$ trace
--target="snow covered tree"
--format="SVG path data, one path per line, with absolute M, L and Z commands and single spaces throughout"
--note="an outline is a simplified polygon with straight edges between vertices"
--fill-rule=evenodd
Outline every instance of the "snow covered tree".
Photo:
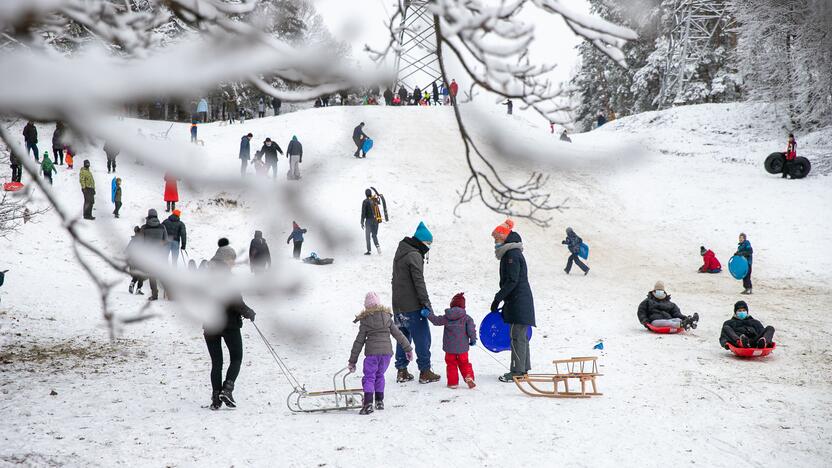
M 736 2 L 733 9 L 738 21 L 739 38 L 738 55 L 750 99 L 787 105 L 794 128 L 811 128 L 828 123 L 832 115 L 832 27 L 832 4 L 824 0 L 762 0 L 754 3 Z

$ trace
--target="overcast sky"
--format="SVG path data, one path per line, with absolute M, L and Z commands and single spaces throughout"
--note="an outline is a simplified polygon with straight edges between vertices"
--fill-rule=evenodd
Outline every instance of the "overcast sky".
M 396 6 L 396 0 L 314 0 L 317 9 L 332 32 L 339 37 L 352 36 L 353 54 L 356 58 L 364 58 L 363 45 L 367 44 L 381 48 L 389 38 L 385 23 Z M 535 7 L 520 14 L 521 19 L 536 24 L 536 38 L 530 49 L 531 58 L 550 63 L 557 63 L 558 67 L 550 77 L 555 81 L 569 80 L 577 62 L 577 51 L 575 47 L 580 41 L 571 31 L 560 17 L 545 13 Z M 569 6 L 577 10 L 588 12 L 590 6 L 586 0 L 572 0 Z

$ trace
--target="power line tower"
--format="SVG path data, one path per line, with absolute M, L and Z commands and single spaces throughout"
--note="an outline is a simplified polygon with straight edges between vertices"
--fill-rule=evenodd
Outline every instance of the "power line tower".
M 417 84 L 422 90 L 433 82 L 441 80 L 441 73 L 438 62 L 436 38 L 432 14 L 425 8 L 430 0 L 404 0 L 398 45 L 399 49 L 396 56 L 397 84 L 404 85 L 406 89 L 412 90 Z
M 720 35 L 734 26 L 735 22 L 729 11 L 729 0 L 672 0 L 671 4 L 672 26 L 668 34 L 668 49 L 660 91 L 657 101 L 659 108 L 665 108 L 680 100 L 684 96 L 685 90 L 695 72 L 697 66 L 708 52 L 717 47 Z

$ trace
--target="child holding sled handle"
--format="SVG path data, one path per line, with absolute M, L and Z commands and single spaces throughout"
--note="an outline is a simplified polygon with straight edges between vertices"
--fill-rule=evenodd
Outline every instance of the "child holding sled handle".
M 472 389 L 476 386 L 474 379 L 474 372 L 468 358 L 468 349 L 476 344 L 476 327 L 473 319 L 466 314 L 464 293 L 458 293 L 453 298 L 450 304 L 450 308 L 446 309 L 444 316 L 438 316 L 428 309 L 423 309 L 420 314 L 437 326 L 444 326 L 443 341 L 447 374 L 447 387 L 452 388 L 458 388 L 459 374 L 461 373 L 465 383 Z
M 393 350 L 390 340 L 391 334 L 405 351 L 408 361 L 413 361 L 412 345 L 394 323 L 391 309 L 383 305 L 375 292 L 368 292 L 365 298 L 363 311 L 356 316 L 353 323 L 360 322 L 359 331 L 353 344 L 351 353 L 348 363 L 348 367 L 351 372 L 355 371 L 357 360 L 363 346 L 364 354 L 362 386 L 364 393 L 363 407 L 358 414 L 365 415 L 373 413 L 373 401 L 375 396 L 375 409 L 380 410 L 385 409 L 383 404 L 385 381 L 384 375 L 389 365 L 393 354 Z

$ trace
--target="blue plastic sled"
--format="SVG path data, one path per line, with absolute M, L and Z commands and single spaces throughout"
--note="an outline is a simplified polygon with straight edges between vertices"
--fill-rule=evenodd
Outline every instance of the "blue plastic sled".
M 735 279 L 740 280 L 744 278 L 747 275 L 749 267 L 747 260 L 745 257 L 735 255 L 731 257 L 728 264 L 730 273 Z
M 365 154 L 371 150 L 373 146 L 373 140 L 369 138 L 366 138 L 363 143 L 362 150 Z
M 116 178 L 115 176 L 112 180 L 111 185 L 111 203 L 115 203 L 116 188 L 117 186 L 116 182 Z
M 588 259 L 589 253 L 589 249 L 588 245 L 582 242 L 580 245 L 579 250 L 579 254 L 578 252 L 579 257 L 585 260 Z
M 489 313 L 485 316 L 480 325 L 480 341 L 483 346 L 490 351 L 495 353 L 511 349 L 510 341 L 510 325 L 504 322 L 500 310 Z M 527 336 L 530 340 L 532 336 L 532 327 L 527 327 Z

